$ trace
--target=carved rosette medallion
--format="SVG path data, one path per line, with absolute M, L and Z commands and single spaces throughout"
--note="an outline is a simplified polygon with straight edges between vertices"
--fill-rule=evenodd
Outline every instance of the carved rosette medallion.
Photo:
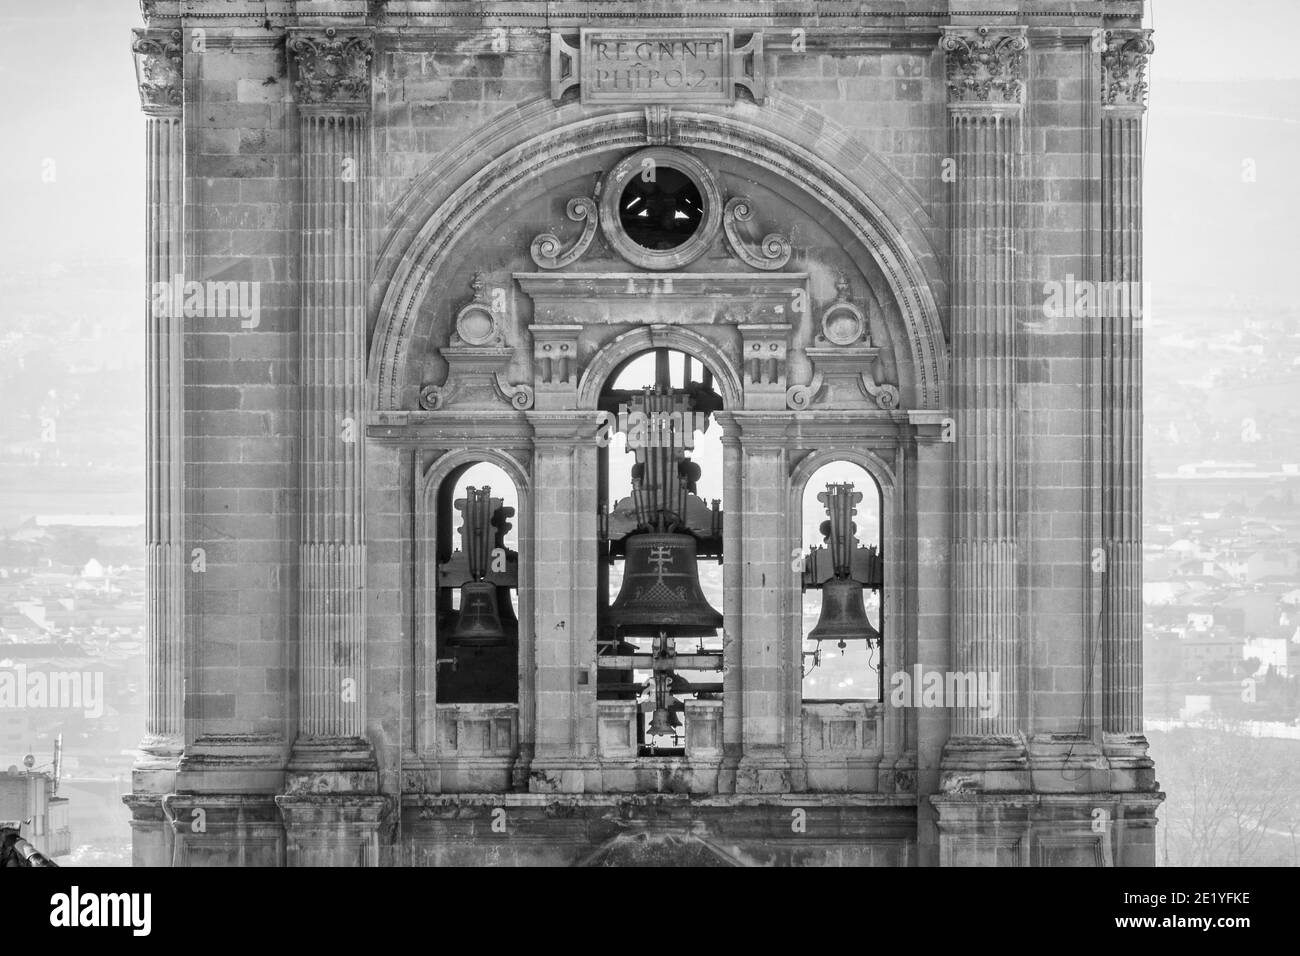
M 297 70 L 297 77 L 294 86 L 297 99 L 300 105 L 324 107 L 369 107 L 371 92 L 370 66 L 374 52 L 373 39 L 367 35 L 340 36 L 335 28 L 329 28 L 322 34 L 296 34 L 288 40 L 288 49 L 293 55 Z
M 1114 31 L 1108 31 L 1105 38 L 1107 42 L 1101 52 L 1102 78 L 1102 103 L 1106 106 L 1122 106 L 1145 107 L 1148 88 L 1146 73 L 1149 57 L 1154 51 L 1154 45 L 1147 31 L 1130 33 Z
M 179 111 L 183 102 L 183 40 L 181 31 L 176 30 L 166 34 L 137 32 L 132 45 L 142 106 L 148 112 L 168 112 Z
M 962 31 L 947 33 L 941 38 L 940 47 L 946 54 L 947 85 L 950 104 L 965 103 L 979 103 L 1020 105 L 1024 100 L 1024 55 L 1028 45 L 1023 31 L 1004 34 L 994 34 L 985 26 L 972 34 Z

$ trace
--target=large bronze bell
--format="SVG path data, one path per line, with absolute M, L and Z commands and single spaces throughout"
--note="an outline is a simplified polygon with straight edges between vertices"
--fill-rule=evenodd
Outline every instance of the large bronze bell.
M 879 631 L 870 623 L 864 604 L 863 585 L 852 578 L 835 577 L 827 580 L 822 587 L 822 605 L 818 622 L 808 635 L 808 639 L 813 641 L 832 640 L 837 641 L 840 648 L 844 648 L 847 640 L 865 640 L 869 642 L 879 642 L 881 638 Z
M 498 600 L 498 587 L 487 581 L 471 581 L 462 585 L 460 607 L 456 622 L 448 638 L 448 645 L 464 647 L 489 647 L 507 645 L 517 633 L 518 624 L 507 596 L 506 601 L 506 612 L 502 614 Z
M 713 636 L 724 621 L 722 615 L 711 606 L 701 591 L 698 576 L 696 539 L 688 533 L 634 533 L 625 540 L 625 570 L 619 594 L 610 609 L 609 623 L 621 628 L 624 636 L 649 637 L 665 636 L 671 638 Z

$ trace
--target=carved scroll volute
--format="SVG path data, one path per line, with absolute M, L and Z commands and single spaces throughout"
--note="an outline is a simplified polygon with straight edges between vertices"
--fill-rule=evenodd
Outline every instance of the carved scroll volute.
M 804 411 L 809 409 L 820 394 L 825 384 L 825 373 L 814 366 L 814 373 L 810 382 L 805 385 L 794 385 L 789 387 L 786 392 L 787 407 L 792 410 L 799 411 Z
M 178 112 L 183 102 L 183 35 L 178 29 L 165 35 L 137 32 L 132 45 L 142 106 L 149 113 Z
M 546 269 L 560 269 L 576 261 L 584 255 L 592 244 L 598 226 L 599 214 L 596 204 L 591 198 L 579 197 L 569 200 L 565 214 L 572 221 L 585 223 L 581 235 L 568 250 L 563 250 L 561 240 L 552 232 L 543 233 L 533 239 L 529 250 L 531 258 L 540 267 Z M 599 195 L 600 185 L 598 180 L 595 192 Z
M 724 229 L 728 242 L 738 257 L 747 264 L 760 270 L 771 271 L 779 269 L 787 264 L 792 254 L 792 246 L 787 238 L 777 233 L 766 234 L 756 249 L 748 245 L 740 235 L 738 223 L 747 223 L 754 217 L 751 202 L 746 197 L 734 197 L 726 203 L 723 216 Z

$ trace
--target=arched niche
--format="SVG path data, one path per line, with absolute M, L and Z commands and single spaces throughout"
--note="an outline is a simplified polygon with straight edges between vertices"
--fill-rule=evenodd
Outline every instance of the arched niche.
M 872 768 L 864 778 L 867 789 L 876 790 L 885 785 L 879 773 L 891 767 L 903 750 L 905 712 L 888 706 L 887 701 L 871 700 L 845 705 L 826 705 L 810 699 L 805 705 L 801 676 L 804 650 L 803 591 L 798 575 L 791 575 L 788 628 L 789 669 L 794 676 L 788 691 L 791 714 L 799 715 L 801 742 L 809 772 L 809 789 L 821 789 L 825 778 L 832 789 L 842 788 L 840 763 Z M 864 444 L 850 446 L 840 442 L 828 442 L 800 459 L 789 475 L 787 533 L 792 549 L 806 555 L 803 514 L 804 499 L 824 489 L 813 484 L 826 466 L 851 465 L 862 469 L 879 495 L 879 536 L 883 568 L 879 620 L 882 637 L 880 658 L 887 696 L 889 670 L 902 666 L 906 638 L 901 595 L 907 558 L 902 535 L 905 525 L 902 509 L 901 477 L 895 466 Z M 810 727 L 818 722 L 817 710 L 845 706 L 859 723 L 858 733 L 863 740 L 870 738 L 872 745 L 861 753 L 811 753 L 807 747 Z M 818 777 L 816 761 L 820 758 L 836 766 L 826 778 Z M 849 789 L 862 789 L 856 784 Z
M 510 766 L 519 753 L 521 740 L 530 740 L 533 716 L 531 675 L 534 657 L 532 582 L 534 555 L 531 479 L 515 458 L 501 451 L 483 448 L 469 448 L 443 452 L 426 469 L 419 466 L 423 456 L 416 454 L 416 592 L 415 599 L 416 625 L 413 633 L 414 691 L 411 701 L 412 733 L 407 745 L 410 756 L 417 760 L 447 759 L 446 736 L 439 724 L 438 669 L 438 628 L 439 562 L 459 547 L 458 520 L 448 518 L 445 506 L 475 469 L 490 464 L 510 482 L 516 504 L 512 522 L 518 561 L 517 603 L 514 609 L 519 622 L 517 656 L 517 693 L 515 702 L 500 702 L 499 709 L 512 724 L 508 731 L 509 743 L 504 745 L 500 726 L 489 726 L 491 756 L 499 758 L 505 779 L 509 778 Z

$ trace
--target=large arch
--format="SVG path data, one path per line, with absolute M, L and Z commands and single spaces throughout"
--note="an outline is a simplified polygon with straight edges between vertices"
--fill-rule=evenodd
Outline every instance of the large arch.
M 887 279 L 904 324 L 915 384 L 914 407 L 941 408 L 947 376 L 947 353 L 936 292 L 944 287 L 938 260 L 927 239 L 928 227 L 917 205 L 898 201 L 900 180 L 857 148 L 844 130 L 801 130 L 799 121 L 787 111 L 775 111 L 743 103 L 727 115 L 690 111 L 672 113 L 671 143 L 676 146 L 721 153 L 759 166 L 791 183 L 837 218 L 857 239 Z M 376 270 L 378 284 L 386 279 L 371 341 L 368 376 L 372 409 L 400 410 L 406 389 L 407 354 L 423 297 L 446 252 L 494 206 L 549 171 L 591 154 L 640 148 L 651 143 L 643 110 L 628 110 L 592 115 L 577 107 L 564 107 L 551 113 L 551 126 L 536 130 L 524 123 L 527 138 L 517 142 L 502 129 L 482 142 L 466 143 L 461 151 L 487 148 L 496 157 L 449 192 L 433 209 L 408 196 L 404 216 L 430 213 L 418 230 L 395 226 L 406 242 L 393 235 Z M 443 160 L 449 168 L 462 169 L 467 156 L 453 155 Z M 803 141 L 826 150 L 824 159 L 795 139 L 802 134 Z M 889 216 L 876 197 L 893 197 Z M 854 171 L 857 182 L 840 170 Z M 432 179 L 424 188 L 438 190 Z

